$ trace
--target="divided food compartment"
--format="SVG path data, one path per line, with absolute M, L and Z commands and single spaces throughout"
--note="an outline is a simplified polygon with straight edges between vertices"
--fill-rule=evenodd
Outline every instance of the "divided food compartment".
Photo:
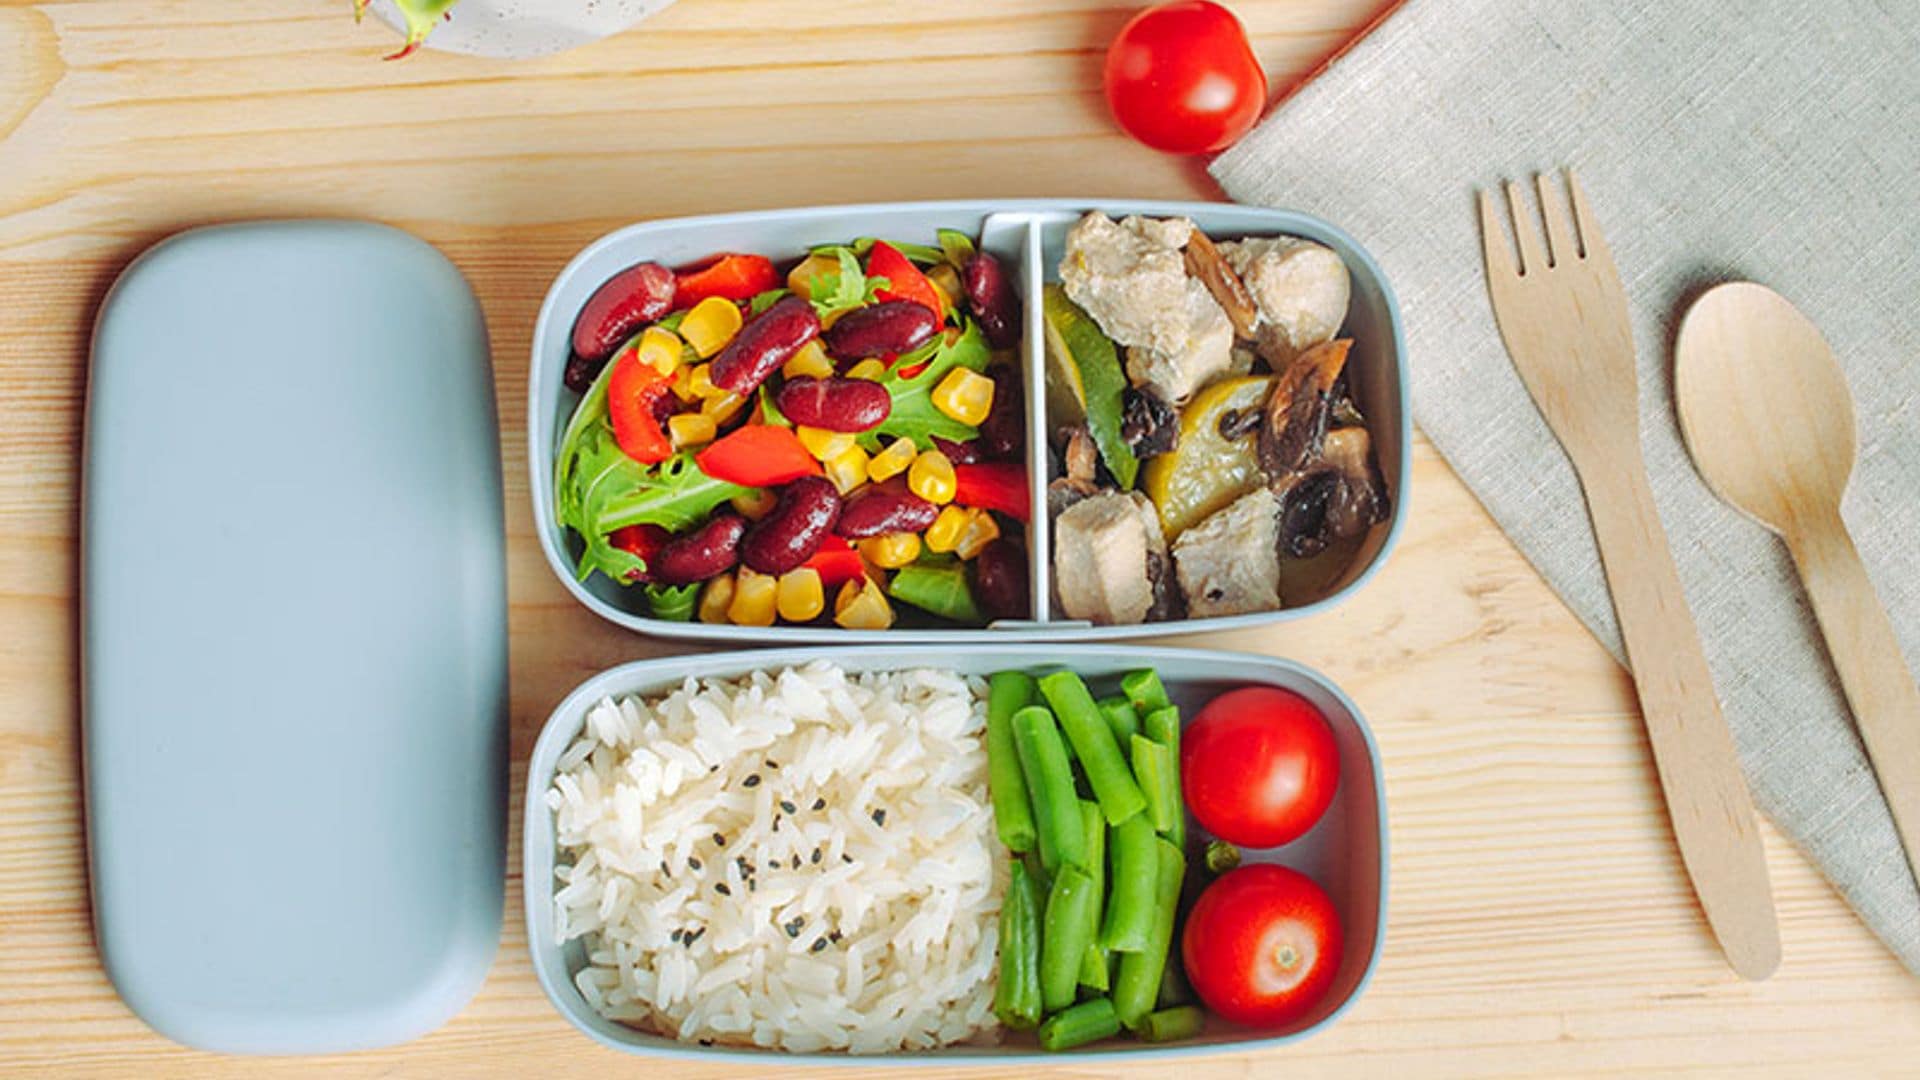
M 757 211 L 646 222 L 610 233 L 585 249 L 558 276 L 542 306 L 533 340 L 529 394 L 531 489 L 542 548 L 553 571 L 583 604 L 611 622 L 646 633 L 673 638 L 773 642 L 873 643 L 1104 640 L 1232 629 L 1299 618 L 1338 603 L 1371 576 L 1387 556 L 1406 518 L 1411 434 L 1404 341 L 1397 302 L 1377 262 L 1351 238 L 1330 223 L 1303 213 L 1217 203 L 1053 199 L 880 204 Z M 575 318 L 595 289 L 616 273 L 642 261 L 684 266 L 726 251 L 760 253 L 779 261 L 799 259 L 813 246 L 870 237 L 931 243 L 940 227 L 965 231 L 1006 264 L 1024 304 L 1026 332 L 1019 353 L 1027 388 L 1027 461 L 1031 485 L 1031 521 L 1026 534 L 1033 618 L 964 629 L 910 621 L 916 614 L 903 611 L 903 623 L 886 630 L 847 630 L 831 625 L 750 627 L 658 620 L 644 614 L 639 593 L 597 575 L 582 583 L 575 579 L 573 550 L 553 511 L 553 467 L 559 441 L 578 398 L 562 384 Z M 1040 285 L 1055 280 L 1066 232 L 1081 215 L 1096 208 L 1114 216 L 1189 217 L 1214 240 L 1287 234 L 1319 241 L 1341 255 L 1352 277 L 1352 297 L 1343 335 L 1356 339 L 1347 367 L 1352 392 L 1367 421 L 1390 499 L 1391 515 L 1366 537 L 1352 563 L 1319 599 L 1299 606 L 1227 617 L 1109 626 L 1055 618 L 1050 614 L 1051 567 L 1045 484 L 1052 476 L 1047 443 Z
M 1039 658 L 1015 641 L 957 652 L 937 646 L 755 651 L 645 660 L 610 669 L 584 682 L 557 707 L 541 733 L 530 760 L 524 826 L 524 874 L 528 941 L 536 974 L 555 1008 L 584 1033 L 606 1046 L 628 1053 L 761 1069 L 778 1064 L 868 1064 L 896 1070 L 907 1064 L 1039 1065 L 1089 1056 L 1138 1061 L 1277 1046 L 1309 1036 L 1332 1022 L 1362 993 L 1377 963 L 1385 935 L 1388 867 L 1384 784 L 1377 747 L 1356 706 L 1326 678 L 1306 666 L 1265 656 L 1152 646 L 1062 645 Z M 1065 667 L 1084 676 L 1098 695 L 1115 691 L 1122 673 L 1144 667 L 1156 668 L 1186 722 L 1214 695 L 1247 685 L 1277 686 L 1300 694 L 1322 711 L 1334 729 L 1342 772 L 1333 802 L 1322 820 L 1304 837 L 1280 849 L 1244 852 L 1246 862 L 1277 862 L 1303 871 L 1329 891 L 1346 933 L 1343 963 L 1326 998 L 1311 1015 L 1282 1029 L 1246 1029 L 1209 1014 L 1205 1033 L 1191 1041 L 1155 1045 L 1120 1037 L 1058 1055 L 1040 1051 L 1031 1033 L 1008 1033 L 999 1046 L 961 1046 L 908 1054 L 857 1056 L 695 1045 L 646 1033 L 603 1018 L 594 1011 L 572 981 L 586 959 L 579 939 L 560 946 L 554 939 L 555 825 L 545 800 L 559 758 L 582 730 L 590 707 L 609 695 L 663 695 L 689 678 L 730 677 L 828 659 L 851 673 L 937 667 L 983 676 L 1002 669 L 1041 671 Z M 1207 838 L 1195 828 L 1189 848 L 1198 853 Z

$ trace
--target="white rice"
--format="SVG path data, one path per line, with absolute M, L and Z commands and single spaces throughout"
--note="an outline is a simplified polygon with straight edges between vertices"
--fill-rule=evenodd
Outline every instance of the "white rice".
M 809 1051 L 881 1052 L 995 1038 L 992 1003 L 998 910 L 1004 885 L 987 788 L 984 680 L 928 669 L 849 676 L 834 664 L 821 662 L 729 680 L 690 680 L 660 700 L 605 700 L 590 710 L 581 737 L 563 753 L 546 799 L 557 824 L 555 920 L 559 942 L 581 938 L 589 962 L 574 977 L 585 999 L 607 1018 L 685 1040 Z

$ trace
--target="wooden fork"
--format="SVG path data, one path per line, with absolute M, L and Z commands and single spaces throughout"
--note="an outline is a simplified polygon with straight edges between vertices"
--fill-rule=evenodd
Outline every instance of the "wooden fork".
M 1507 241 L 1488 191 L 1478 193 L 1488 288 L 1501 335 L 1518 373 L 1579 474 L 1680 852 L 1706 916 L 1733 969 L 1745 979 L 1764 979 L 1778 967 L 1780 946 L 1767 869 L 1750 798 L 1647 480 L 1639 439 L 1636 367 L 1626 298 L 1615 266 L 1576 177 L 1567 170 L 1572 215 L 1546 176 L 1535 176 L 1548 244 L 1545 248 L 1518 184 L 1505 183 L 1520 259 Z

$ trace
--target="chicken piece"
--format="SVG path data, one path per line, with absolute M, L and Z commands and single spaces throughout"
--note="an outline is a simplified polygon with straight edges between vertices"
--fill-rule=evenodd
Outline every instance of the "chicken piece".
M 1179 347 L 1171 350 L 1132 345 L 1127 351 L 1127 374 L 1133 385 L 1150 389 L 1177 406 L 1203 386 L 1231 370 L 1234 364 L 1233 349 L 1234 333 L 1231 321 L 1204 284 L 1195 279 L 1188 279 L 1185 286 L 1185 339 Z
M 1276 610 L 1281 606 L 1279 552 L 1280 500 L 1265 486 L 1248 493 L 1182 533 L 1171 552 L 1190 618 L 1203 618 Z
M 1350 300 L 1351 276 L 1338 254 L 1323 245 L 1299 237 L 1253 238 L 1219 245 L 1222 255 L 1252 295 L 1261 317 L 1256 343 L 1273 370 L 1280 370 L 1302 351 L 1333 338 L 1345 320 Z
M 1151 567 L 1165 565 L 1167 550 L 1153 505 L 1141 494 L 1109 491 L 1083 498 L 1066 509 L 1054 522 L 1054 581 L 1059 608 L 1067 618 L 1088 620 L 1097 625 L 1139 624 L 1155 609 L 1157 596 Z
M 1169 354 L 1180 351 L 1191 335 L 1185 262 L 1182 250 L 1193 230 L 1192 222 L 1182 218 L 1160 220 L 1131 216 L 1117 223 L 1098 211 L 1087 214 L 1069 231 L 1060 268 L 1061 281 L 1068 297 L 1088 313 L 1107 336 L 1122 345 L 1156 349 Z

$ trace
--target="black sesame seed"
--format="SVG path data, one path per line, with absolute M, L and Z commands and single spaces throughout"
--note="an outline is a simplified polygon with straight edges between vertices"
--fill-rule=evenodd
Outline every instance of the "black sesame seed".
M 670 867 L 666 860 L 662 859 L 660 863 L 661 871 L 663 875 L 670 877 L 671 873 Z
M 817 865 L 822 861 L 823 855 L 823 849 L 818 847 L 811 853 L 810 860 L 812 864 Z
M 815 940 L 810 947 L 809 951 L 817 953 L 826 949 L 829 943 L 824 936 Z
M 817 811 L 824 809 L 826 805 L 824 798 L 816 798 L 811 807 L 812 810 Z
M 709 773 L 717 772 L 719 768 L 718 764 L 714 764 L 709 766 Z
M 746 882 L 749 893 L 757 891 L 757 880 L 750 878 Z
M 781 867 L 777 860 L 767 862 L 767 869 L 772 870 L 777 870 Z
M 771 759 L 767 759 L 763 762 L 767 768 L 777 771 L 780 767 L 779 763 Z
M 719 832 L 715 832 L 712 838 L 715 846 L 724 848 L 727 844 L 727 840 L 724 834 Z
M 796 938 L 804 924 L 804 919 L 797 917 L 784 925 L 783 930 L 790 939 Z
M 771 832 L 778 832 L 781 820 L 781 816 L 777 814 L 773 821 Z
M 690 868 L 696 872 L 703 869 L 703 865 L 697 857 L 690 857 L 688 861 Z
M 753 788 L 758 786 L 761 782 L 760 774 L 756 773 L 748 775 L 743 782 L 743 786 L 747 788 Z
M 791 868 L 796 870 L 800 868 L 801 864 L 801 860 L 799 854 L 793 854 L 791 861 Z
M 700 937 L 704 935 L 706 927 L 702 927 L 683 937 L 683 944 L 690 946 Z
M 834 930 L 827 936 L 832 943 L 838 944 L 842 939 L 842 935 L 840 931 Z
M 722 882 L 715 885 L 715 891 L 721 895 L 726 896 L 730 896 L 733 892 L 726 883 Z
M 707 1038 L 702 1038 L 698 1040 L 699 1045 L 706 1047 L 712 1047 L 714 1044 L 714 1040 Z
M 788 800 L 781 800 L 779 804 L 784 813 L 791 814 L 797 813 L 797 805 Z
M 843 853 L 841 857 L 843 861 L 848 864 L 852 864 L 854 861 L 849 854 Z
M 681 942 L 685 933 L 684 929 L 675 929 L 670 936 L 670 940 L 676 944 Z
M 877 826 L 884 827 L 886 819 L 886 812 L 884 808 L 877 808 L 872 811 L 871 818 Z

